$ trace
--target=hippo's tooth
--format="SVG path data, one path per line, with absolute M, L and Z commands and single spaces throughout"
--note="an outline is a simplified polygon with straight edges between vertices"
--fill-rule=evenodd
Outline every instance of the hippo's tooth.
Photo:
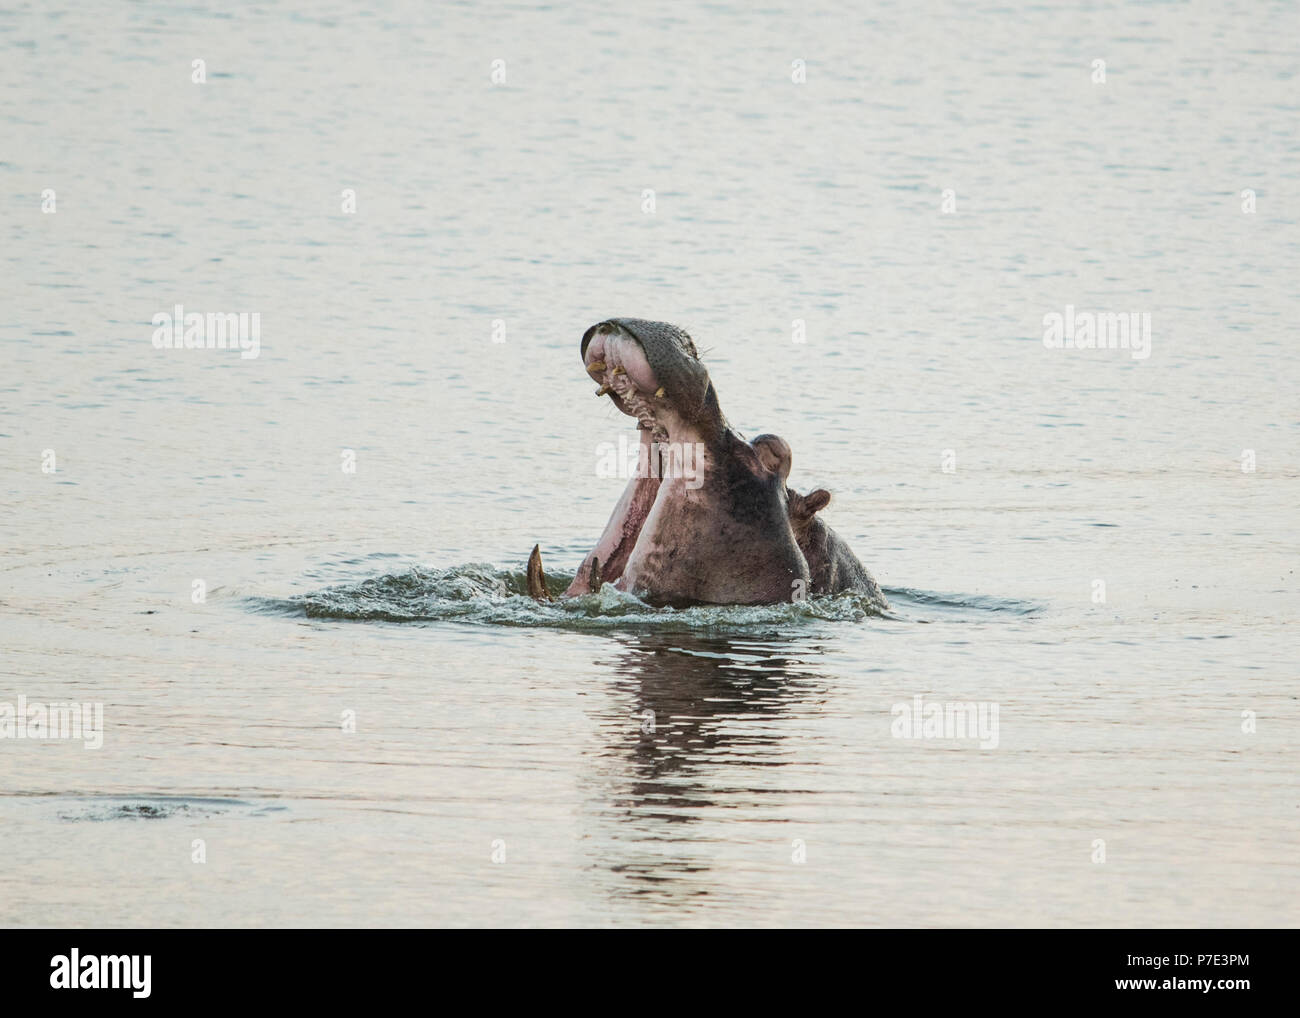
M 618 366 L 613 369 L 613 373 L 615 376 L 622 375 L 626 373 L 625 368 Z
M 589 587 L 592 592 L 598 592 L 602 584 L 602 570 L 600 564 L 599 559 L 593 555 L 589 573 Z
M 664 397 L 665 393 L 665 388 L 661 386 L 656 390 L 655 395 L 658 399 Z
M 595 395 L 599 397 L 604 395 L 610 391 L 610 387 L 607 383 L 606 385 L 602 385 L 600 389 L 596 391 Z
M 529 557 L 527 567 L 527 582 L 529 595 L 539 601 L 552 601 L 551 596 L 546 586 L 545 577 L 542 565 L 539 545 L 535 545 Z
M 606 365 L 604 361 L 595 361 L 588 365 L 586 369 L 589 373 L 595 373 L 602 372 L 606 369 Z

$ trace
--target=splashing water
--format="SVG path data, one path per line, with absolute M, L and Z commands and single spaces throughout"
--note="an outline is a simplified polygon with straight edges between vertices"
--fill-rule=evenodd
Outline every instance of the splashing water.
M 544 603 L 528 597 L 525 572 L 499 569 L 482 562 L 441 569 L 419 566 L 286 598 L 256 598 L 255 610 L 276 614 L 305 614 L 308 618 L 392 622 L 450 621 L 509 626 L 567 628 L 586 630 L 639 626 L 693 630 L 747 630 L 755 627 L 798 626 L 812 622 L 860 622 L 873 618 L 895 621 L 932 621 L 932 617 L 917 617 L 916 610 L 952 622 L 1004 612 L 1022 616 L 1038 610 L 1031 603 L 986 597 L 967 597 L 897 589 L 887 591 L 893 607 L 885 611 L 865 593 L 852 591 L 838 595 L 769 605 L 701 605 L 682 608 L 652 606 L 608 583 L 592 594 Z M 556 572 L 548 577 L 549 590 L 557 596 L 571 581 L 574 575 Z

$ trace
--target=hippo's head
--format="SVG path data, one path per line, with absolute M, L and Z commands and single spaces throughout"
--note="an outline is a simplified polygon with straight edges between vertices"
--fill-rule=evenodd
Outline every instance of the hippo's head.
M 829 504 L 832 495 L 825 489 L 817 489 L 804 496 L 791 489 L 787 489 L 787 498 L 792 528 L 800 544 L 804 545 L 815 525 L 818 521 L 816 515 Z

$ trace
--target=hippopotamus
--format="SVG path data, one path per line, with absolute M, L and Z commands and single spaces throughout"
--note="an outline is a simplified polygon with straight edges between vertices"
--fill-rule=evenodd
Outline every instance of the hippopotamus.
M 878 584 L 843 540 L 816 514 L 830 502 L 832 494 L 824 489 L 817 489 L 805 496 L 787 489 L 791 525 L 800 548 L 809 566 L 811 590 L 816 593 L 837 594 L 850 590 L 864 591 L 882 606 L 888 605 Z
M 857 589 L 887 608 L 879 586 L 849 548 L 818 515 L 831 498 L 823 488 L 804 496 L 786 486 L 793 458 L 789 445 L 776 435 L 762 434 L 748 441 L 728 424 L 720 408 L 717 392 L 689 334 L 672 324 L 618 317 L 595 324 L 583 334 L 579 351 L 587 374 L 621 412 L 638 420 L 640 468 L 629 482 L 603 532 L 562 597 L 568 598 L 594 592 L 605 582 L 655 605 L 728 604 L 768 604 Z M 528 562 L 528 592 L 537 599 L 549 600 L 539 547 L 535 546 Z

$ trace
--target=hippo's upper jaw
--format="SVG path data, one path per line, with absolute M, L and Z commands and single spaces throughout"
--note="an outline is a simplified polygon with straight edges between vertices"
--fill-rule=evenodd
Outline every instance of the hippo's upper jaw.
M 596 324 L 583 334 L 580 350 L 587 374 L 600 385 L 597 395 L 608 394 L 619 410 L 638 419 L 640 430 L 649 432 L 656 441 L 695 439 L 706 441 L 715 438 L 725 425 L 710 378 L 689 335 L 675 325 L 621 317 Z
M 641 468 L 628 484 L 595 548 L 585 559 L 565 597 L 593 592 L 607 581 L 652 603 L 758 604 L 792 600 L 814 592 L 809 562 L 792 526 L 787 478 L 792 460 L 788 445 L 777 436 L 763 435 L 748 443 L 726 424 L 713 385 L 689 335 L 675 325 L 621 317 L 593 325 L 582 337 L 580 352 L 587 375 L 599 385 L 597 395 L 609 395 L 620 411 L 638 419 Z M 529 590 L 536 597 L 547 598 L 538 547 L 529 561 Z

